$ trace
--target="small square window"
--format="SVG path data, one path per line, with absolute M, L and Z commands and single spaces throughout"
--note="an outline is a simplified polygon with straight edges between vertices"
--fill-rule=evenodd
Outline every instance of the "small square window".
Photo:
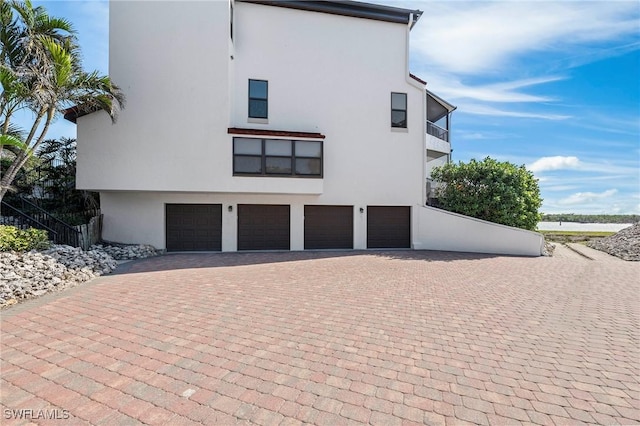
M 407 93 L 397 93 L 391 92 L 391 127 L 396 128 L 407 128 Z
M 264 119 L 268 118 L 268 82 L 264 80 L 256 80 L 250 79 L 249 82 L 248 110 L 250 118 L 260 118 Z

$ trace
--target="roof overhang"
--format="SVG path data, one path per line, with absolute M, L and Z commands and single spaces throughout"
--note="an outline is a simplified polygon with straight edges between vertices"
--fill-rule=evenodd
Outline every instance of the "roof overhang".
M 339 15 L 405 24 L 411 23 L 411 28 L 416 24 L 423 12 L 419 10 L 414 10 L 401 8 L 354 1 L 310 1 L 288 0 L 235 0 L 241 2 L 273 6 Z
M 426 91 L 427 97 L 427 119 L 432 122 L 436 122 L 452 112 L 457 108 L 428 90 Z
M 64 110 L 64 119 L 65 119 L 73 123 L 77 123 L 77 118 L 88 115 L 101 109 L 96 107 L 92 108 L 83 108 L 77 105 L 73 106 Z
M 310 132 L 289 131 L 277 130 L 257 129 L 237 128 L 228 128 L 228 134 L 237 135 L 263 136 L 270 137 L 304 138 L 313 139 L 325 139 L 326 136 L 320 133 Z

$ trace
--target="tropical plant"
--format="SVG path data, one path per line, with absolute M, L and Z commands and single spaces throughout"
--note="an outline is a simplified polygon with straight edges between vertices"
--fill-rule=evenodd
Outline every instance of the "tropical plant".
M 531 230 L 535 230 L 541 216 L 538 210 L 542 203 L 538 182 L 533 173 L 527 170 L 524 165 L 518 166 L 508 162 L 501 162 L 487 157 L 481 161 L 473 159 L 468 163 L 459 162 L 458 164 L 450 163 L 434 169 L 431 178 L 444 184 L 437 191 L 438 202 L 444 209 L 469 216 L 505 225 Z
M 43 6 L 33 7 L 31 1 L 0 0 L 0 80 L 3 89 L 0 99 L 0 158 L 5 147 L 12 161 L 9 167 L 2 172 L 0 182 L 0 202 L 10 188 L 17 174 L 45 138 L 51 122 L 68 108 L 75 105 L 81 113 L 101 109 L 107 112 L 114 122 L 124 103 L 124 97 L 120 89 L 106 76 L 101 76 L 97 71 L 87 72 L 82 68 L 80 51 L 75 31 L 70 22 L 63 18 L 50 17 Z M 31 127 L 25 130 L 16 128 L 10 121 L 19 110 L 28 110 L 35 116 Z
M 0 252 L 11 251 L 16 251 L 23 252 L 31 250 L 42 250 L 50 247 L 50 244 L 47 231 L 33 228 L 22 230 L 12 226 L 0 225 Z
M 42 188 L 44 198 L 41 206 L 54 214 L 81 212 L 87 210 L 99 209 L 98 194 L 93 192 L 76 189 L 76 139 L 62 137 L 58 140 L 52 139 L 44 140 L 39 149 L 37 155 L 40 160 L 39 172 L 46 184 Z

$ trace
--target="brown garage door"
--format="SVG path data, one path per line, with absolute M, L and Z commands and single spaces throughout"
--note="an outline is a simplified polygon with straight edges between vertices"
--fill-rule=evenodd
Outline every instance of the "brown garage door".
M 290 250 L 290 205 L 238 205 L 238 250 Z
M 305 205 L 304 210 L 305 219 L 304 226 L 304 249 L 353 249 L 353 206 L 321 206 Z
M 410 248 L 411 232 L 410 207 L 406 206 L 367 206 L 367 248 Z
M 165 214 L 166 230 L 166 251 L 221 251 L 222 212 L 222 204 L 166 204 Z

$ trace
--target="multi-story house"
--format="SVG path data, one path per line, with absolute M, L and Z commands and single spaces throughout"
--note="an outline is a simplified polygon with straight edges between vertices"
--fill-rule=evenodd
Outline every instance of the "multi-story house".
M 421 248 L 539 255 L 538 236 L 428 208 L 427 181 L 430 167 L 450 158 L 449 118 L 454 107 L 427 90 L 424 81 L 408 72 L 410 32 L 423 12 L 351 1 L 267 1 L 237 0 L 228 2 L 110 2 L 110 77 L 126 92 L 127 105 L 114 126 L 102 112 L 67 117 L 78 122 L 78 188 L 99 191 L 104 218 L 103 239 L 127 243 L 146 243 L 172 251 L 300 250 L 309 249 Z M 507 244 L 488 245 L 484 235 L 496 235 L 505 232 Z M 468 239 L 484 240 L 479 245 Z

